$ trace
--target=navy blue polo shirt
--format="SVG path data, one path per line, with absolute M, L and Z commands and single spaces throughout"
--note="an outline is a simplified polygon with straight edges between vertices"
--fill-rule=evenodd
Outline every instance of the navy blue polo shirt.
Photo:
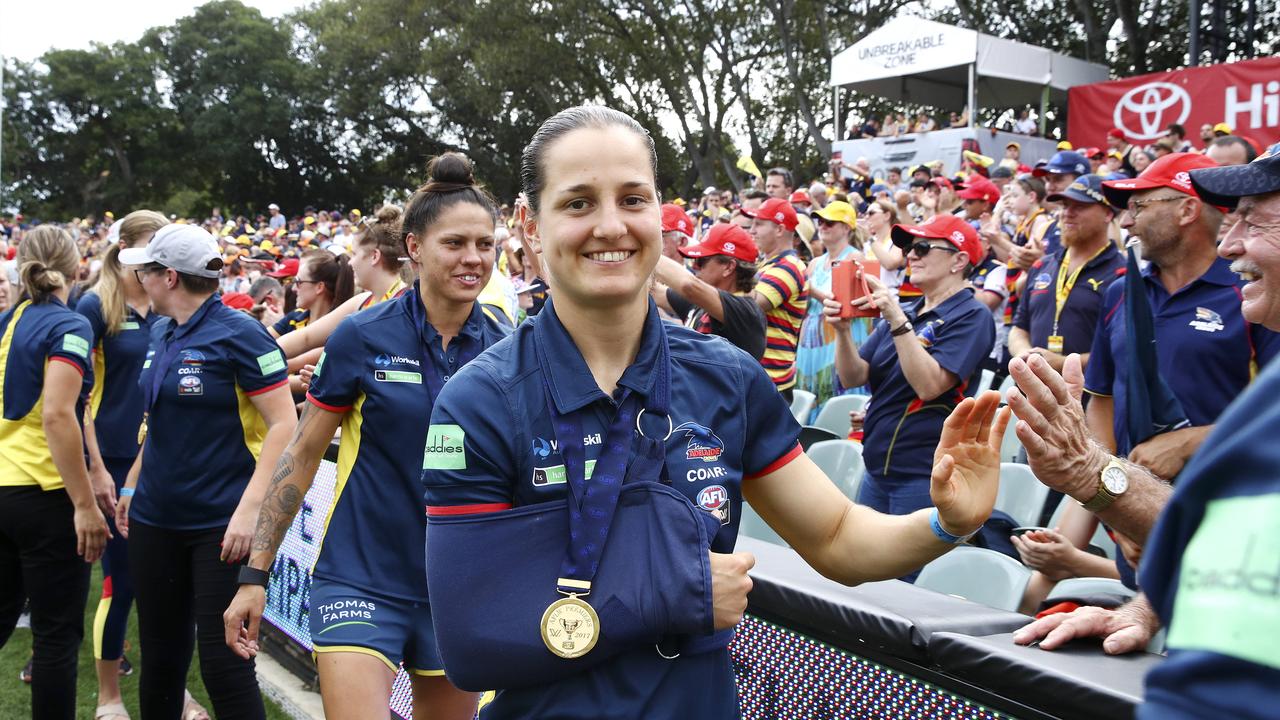
M 1045 256 L 1056 255 L 1062 250 L 1061 235 L 1061 230 L 1058 218 L 1055 216 L 1047 227 L 1045 232 L 1042 237 L 1043 247 Z
M 138 452 L 137 433 L 143 414 L 143 395 L 139 390 L 138 381 L 150 342 L 151 326 L 159 316 L 152 312 L 142 315 L 124 302 L 125 318 L 117 332 L 111 335 L 103 314 L 101 300 L 97 292 L 87 292 L 79 302 L 75 310 L 88 319 L 92 332 L 94 379 L 89 405 L 101 456 L 105 458 L 135 458 Z
M 441 387 L 465 362 L 510 333 L 509 328 L 487 317 L 479 302 L 446 350 L 440 335 L 428 320 L 416 283 L 407 293 L 345 318 L 329 338 L 311 381 L 307 399 L 319 408 L 343 415 L 334 500 L 325 521 L 326 529 L 313 574 L 384 595 L 420 602 L 427 601 L 425 558 L 420 540 L 426 535 L 426 521 L 422 508 L 421 459 L 435 398 L 432 389 Z
M 292 311 L 281 317 L 272 327 L 277 336 L 282 336 L 307 325 L 309 321 L 310 311 L 300 308 Z
M 37 485 L 46 491 L 62 489 L 64 484 L 53 462 L 43 425 L 42 402 L 45 371 L 49 362 L 62 362 L 70 365 L 83 375 L 81 399 L 76 405 L 77 419 L 82 418 L 83 402 L 93 384 L 93 371 L 90 363 L 91 331 L 87 320 L 70 309 L 54 296 L 44 302 L 36 304 L 26 299 L 0 315 L 0 403 L 3 407 L 3 417 L 0 421 L 0 486 L 20 486 Z
M 877 478 L 930 476 L 934 453 L 945 420 L 965 395 L 972 395 L 969 385 L 983 360 L 990 355 L 995 341 L 995 330 L 990 310 L 966 287 L 927 312 L 922 312 L 925 301 L 922 297 L 903 308 L 914 327 L 915 337 L 942 368 L 956 375 L 960 380 L 959 384 L 927 402 L 918 397 L 903 373 L 894 339 L 885 320 L 878 320 L 872 333 L 859 349 L 859 355 L 871 366 L 868 381 L 873 396 L 864 423 L 863 456 L 867 472 Z
M 1269 362 L 1280 349 L 1280 335 L 1242 318 L 1240 289 L 1244 281 L 1229 269 L 1229 261 L 1218 258 L 1201 277 L 1170 295 L 1158 278 L 1158 269 L 1150 263 L 1141 275 L 1154 316 L 1159 371 L 1194 426 L 1211 425 L 1252 380 L 1258 367 Z M 1127 455 L 1132 449 L 1126 420 L 1127 346 L 1124 303 L 1125 283 L 1123 278 L 1111 284 L 1106 293 L 1085 376 L 1085 390 L 1092 394 L 1114 397 L 1114 430 L 1119 455 Z
M 519 326 L 510 338 L 489 349 L 445 387 L 432 414 L 432 433 L 447 432 L 462 439 L 462 469 L 433 469 L 423 472 L 428 510 L 449 506 L 452 514 L 472 508 L 479 512 L 564 499 L 566 492 L 564 462 L 557 446 L 534 342 L 543 342 L 552 362 L 551 395 L 561 413 L 583 410 L 584 458 L 589 463 L 599 457 L 615 409 L 631 392 L 647 396 L 654 384 L 662 320 L 651 302 L 637 358 L 619 379 L 615 398 L 601 392 L 574 342 L 557 317 L 552 299 L 543 312 Z M 666 472 L 672 486 L 702 508 L 716 511 L 723 525 L 710 546 L 716 553 L 733 551 L 741 513 L 743 479 L 771 473 L 799 456 L 799 427 L 767 374 L 755 360 L 723 339 L 672 325 L 666 327 L 671 363 L 671 419 L 674 429 L 667 441 Z M 531 717 L 594 718 L 678 717 L 737 718 L 738 702 L 727 650 L 682 655 L 674 660 L 663 660 L 651 646 L 628 651 L 574 678 L 542 687 L 498 691 L 495 701 L 480 712 L 483 719 Z
M 184 530 L 210 529 L 227 525 L 254 471 L 267 427 L 249 397 L 288 385 L 285 356 L 260 322 L 248 315 L 223 305 L 216 292 L 182 326 L 165 317 L 152 324 L 151 345 L 138 382 L 144 397 L 150 393 L 155 372 L 164 373 L 158 394 L 148 416 L 141 474 L 129 517 L 152 526 Z M 181 352 L 166 368 L 157 366 L 166 348 L 181 344 Z
M 1060 316 L 1058 334 L 1063 337 L 1062 355 L 1089 352 L 1103 305 L 1103 294 L 1125 266 L 1125 259 L 1109 241 L 1104 250 L 1085 265 L 1068 295 Z M 1053 334 L 1056 305 L 1056 291 L 1059 269 L 1066 255 L 1065 247 L 1062 252 L 1052 255 L 1046 254 L 1028 270 L 1023 293 L 1014 318 L 1014 326 L 1028 332 L 1032 347 L 1049 348 L 1049 337 Z
M 1280 423 L 1280 363 L 1273 363 L 1258 377 L 1257 382 L 1230 405 L 1182 473 L 1170 499 L 1149 536 L 1138 573 L 1141 584 L 1167 632 L 1168 658 L 1148 672 L 1144 704 L 1138 711 L 1139 720 L 1273 717 L 1280 704 L 1280 656 L 1274 644 L 1280 633 L 1280 511 L 1280 444 L 1274 440 Z

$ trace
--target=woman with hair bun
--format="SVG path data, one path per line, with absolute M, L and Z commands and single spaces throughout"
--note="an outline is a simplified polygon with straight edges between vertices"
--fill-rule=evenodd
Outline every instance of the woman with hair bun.
M 397 205 L 384 205 L 373 218 L 365 218 L 360 225 L 360 233 L 355 241 L 351 264 L 357 284 L 369 294 L 359 304 L 361 310 L 399 296 L 407 291 L 408 287 L 401 276 L 406 249 L 401 227 L 402 211 Z
M 82 398 L 94 384 L 91 361 L 92 333 L 89 321 L 66 306 L 80 259 L 76 244 L 65 230 L 48 224 L 26 233 L 17 255 L 23 293 L 17 305 L 0 316 L 0 404 L 4 412 L 0 424 L 0 647 L 8 641 L 27 597 L 31 600 L 33 645 L 32 717 L 70 720 L 75 717 L 78 653 L 83 637 L 83 618 L 88 594 L 91 564 L 101 556 L 109 535 L 106 519 L 95 499 L 83 453 Z
M 296 435 L 282 456 L 261 511 L 249 566 L 267 571 L 337 427 L 342 426 L 337 484 L 310 590 L 310 622 L 326 716 L 337 719 L 385 716 L 397 668 L 402 664 L 412 677 L 415 720 L 473 717 L 478 696 L 455 689 L 446 678 L 435 645 L 422 547 L 425 530 L 419 477 L 432 406 L 442 387 L 464 364 L 508 334 L 506 327 L 486 314 L 477 300 L 496 263 L 495 206 L 489 194 L 475 183 L 469 161 L 459 153 L 445 153 L 428 165 L 429 181 L 417 190 L 402 215 L 403 242 L 418 271 L 418 279 L 406 292 L 344 319 L 328 340 L 314 373 Z M 256 654 L 258 625 L 265 606 L 265 587 L 245 584 L 225 613 L 227 645 L 246 658 Z M 373 266 L 399 252 L 390 237 L 368 229 L 365 235 Z M 381 211 L 377 226 L 390 221 Z

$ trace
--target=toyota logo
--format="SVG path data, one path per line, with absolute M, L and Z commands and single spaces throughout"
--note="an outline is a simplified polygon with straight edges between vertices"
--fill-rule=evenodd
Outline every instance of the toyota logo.
M 1114 125 L 1124 131 L 1128 137 L 1140 140 L 1156 139 L 1164 135 L 1164 129 L 1171 123 L 1184 123 L 1191 112 L 1191 100 L 1187 92 L 1181 87 L 1172 83 L 1156 81 L 1133 88 L 1123 95 L 1115 106 L 1113 115 Z

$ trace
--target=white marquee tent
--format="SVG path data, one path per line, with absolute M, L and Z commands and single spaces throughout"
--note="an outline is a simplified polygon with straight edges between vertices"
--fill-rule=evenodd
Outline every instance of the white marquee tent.
M 833 58 L 830 83 L 835 92 L 837 116 L 841 89 L 880 96 L 893 100 L 941 108 L 968 108 L 974 118 L 978 107 L 1017 107 L 1029 104 L 1039 104 L 1043 123 L 1044 107 L 1051 101 L 1064 106 L 1069 87 L 1108 80 L 1108 68 L 1041 48 L 911 16 L 897 16 Z

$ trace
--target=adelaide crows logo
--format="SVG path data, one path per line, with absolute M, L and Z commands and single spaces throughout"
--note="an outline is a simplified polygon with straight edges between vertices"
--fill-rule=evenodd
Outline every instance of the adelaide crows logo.
M 692 422 L 685 422 L 673 429 L 672 436 L 677 435 L 683 432 L 688 439 L 686 458 L 690 460 L 698 459 L 708 463 L 718 461 L 723 452 L 723 442 L 708 428 Z

